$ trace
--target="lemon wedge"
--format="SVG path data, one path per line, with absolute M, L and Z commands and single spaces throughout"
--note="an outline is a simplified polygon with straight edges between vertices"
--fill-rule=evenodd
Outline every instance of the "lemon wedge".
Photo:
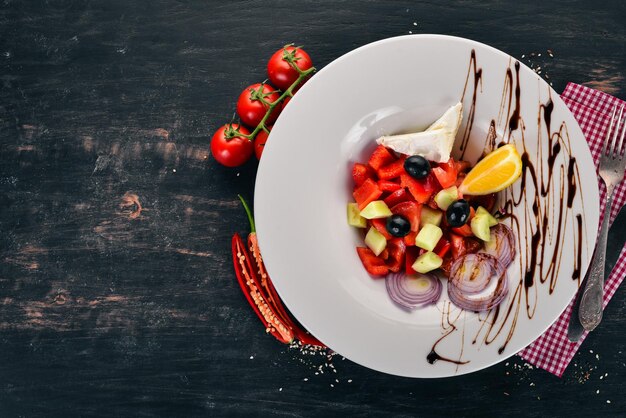
M 378 138 L 376 142 L 402 154 L 409 155 L 420 155 L 430 161 L 441 162 L 446 162 L 449 160 L 451 151 L 454 144 L 456 135 L 462 120 L 462 103 L 460 102 L 451 107 L 438 119 L 423 132 L 385 136 Z
M 516 181 L 520 176 L 522 172 L 522 160 L 515 146 L 511 144 L 507 144 L 497 149 L 490 153 L 475 165 L 465 178 L 459 188 L 460 192 L 465 195 L 484 195 L 500 191 L 508 187 Z

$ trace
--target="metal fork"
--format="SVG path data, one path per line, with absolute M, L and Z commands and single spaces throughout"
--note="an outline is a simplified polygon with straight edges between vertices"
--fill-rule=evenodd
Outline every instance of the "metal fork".
M 608 228 L 613 197 L 615 187 L 623 178 L 626 166 L 626 159 L 623 148 L 624 137 L 626 132 L 626 121 L 623 117 L 624 107 L 622 106 L 616 119 L 618 107 L 616 106 L 612 113 L 609 127 L 600 158 L 598 172 L 606 187 L 606 206 L 597 244 L 586 286 L 582 294 L 579 310 L 579 319 L 585 330 L 592 331 L 601 322 L 603 311 L 603 295 L 605 272 L 605 264 Z

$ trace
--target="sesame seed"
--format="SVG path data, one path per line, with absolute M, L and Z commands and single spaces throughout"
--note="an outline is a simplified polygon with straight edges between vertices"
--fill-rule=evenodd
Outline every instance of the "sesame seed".
M 254 356 L 251 355 L 250 358 L 250 360 L 254 359 Z
M 332 384 L 330 384 L 330 387 L 334 387 L 334 385 Z
M 612 402 L 609 400 L 606 401 L 608 405 L 609 404 Z
M 308 381 L 308 378 L 304 378 L 303 381 L 306 381 L 304 382 Z
M 348 381 L 348 383 L 352 383 L 352 379 L 348 379 L 347 383 Z
M 599 394 L 600 392 L 599 388 L 597 391 L 596 389 L 596 394 Z
M 279 391 L 282 392 L 283 388 L 281 388 L 283 387 L 279 388 Z

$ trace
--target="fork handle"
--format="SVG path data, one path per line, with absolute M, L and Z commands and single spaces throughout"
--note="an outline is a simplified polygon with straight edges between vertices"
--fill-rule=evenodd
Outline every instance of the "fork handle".
M 579 319 L 584 329 L 591 332 L 601 322 L 603 311 L 603 301 L 606 253 L 608 230 L 610 215 L 612 205 L 614 186 L 607 187 L 607 198 L 602 225 L 599 234 L 598 241 L 593 258 L 587 283 L 582 296 L 579 309 Z

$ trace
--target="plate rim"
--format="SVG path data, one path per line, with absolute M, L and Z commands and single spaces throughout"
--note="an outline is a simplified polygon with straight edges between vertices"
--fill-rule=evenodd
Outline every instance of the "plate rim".
M 411 34 L 390 37 L 365 44 L 349 51 L 333 60 L 318 71 L 316 75 L 330 71 L 333 67 L 345 59 L 366 49 L 387 43 L 391 43 L 408 38 L 424 41 L 431 39 L 442 39 L 487 49 L 502 57 L 519 62 L 526 71 L 535 72 L 518 59 L 496 48 L 484 43 L 467 38 L 449 35 L 437 34 Z M 506 355 L 502 355 L 486 362 L 479 367 L 468 370 L 462 368 L 453 374 L 438 374 L 435 369 L 427 375 L 421 375 L 393 373 L 374 366 L 361 363 L 330 347 L 328 348 L 349 359 L 353 362 L 367 368 L 390 375 L 421 379 L 455 377 L 484 370 L 513 356 L 535 341 L 546 332 L 567 308 L 572 299 L 576 294 L 575 290 L 572 297 L 568 299 L 560 313 L 547 326 L 535 328 L 539 331 L 530 342 L 518 349 L 513 350 Z M 574 122 L 573 130 L 578 132 L 572 133 L 572 126 L 568 125 L 570 136 L 579 136 L 584 139 L 584 147 L 593 165 L 593 159 L 591 151 L 580 126 L 567 106 L 556 91 L 542 78 L 536 75 L 540 83 L 547 88 L 553 100 L 558 100 L 569 115 L 564 116 Z M 590 252 L 588 261 L 581 266 L 581 282 L 587 271 L 597 239 L 597 233 L 592 236 L 586 236 Z M 260 160 L 255 183 L 254 206 L 255 213 L 261 199 L 256 192 L 261 181 L 264 164 L 262 159 Z M 599 217 L 599 183 L 594 181 L 592 189 L 588 192 L 593 192 L 592 213 Z M 590 196 L 585 194 L 585 217 L 590 212 L 588 205 Z M 311 328 L 294 314 L 298 321 L 307 329 Z M 284 301 L 279 285 L 275 288 Z M 307 89 L 308 83 L 303 85 L 302 89 Z M 286 307 L 290 308 L 289 303 L 285 301 Z M 296 95 L 292 100 L 296 100 L 300 96 Z M 263 240 L 260 233 L 259 242 Z

